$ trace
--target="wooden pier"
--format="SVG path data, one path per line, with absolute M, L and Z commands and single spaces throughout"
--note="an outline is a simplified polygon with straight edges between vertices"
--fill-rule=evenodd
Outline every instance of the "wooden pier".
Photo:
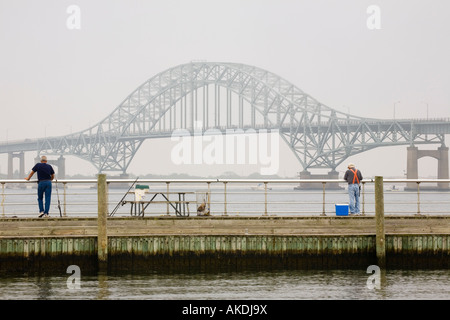
M 240 268 L 313 268 L 317 269 L 344 268 L 366 268 L 374 263 L 381 268 L 450 268 L 450 216 L 411 215 L 407 216 L 384 216 L 383 183 L 382 177 L 375 177 L 376 203 L 375 216 L 271 216 L 263 214 L 258 217 L 222 216 L 184 216 L 108 217 L 107 199 L 108 195 L 105 175 L 98 175 L 98 218 L 0 218 L 0 272 L 41 272 L 54 271 L 61 272 L 74 263 L 84 271 L 161 270 L 177 270 L 188 271 L 194 268 L 213 270 Z
M 178 217 L 160 216 L 143 218 L 129 217 L 115 217 L 106 219 L 106 232 L 99 232 L 100 225 L 97 218 L 69 218 L 25 219 L 13 218 L 1 219 L 0 230 L 0 270 L 4 272 L 25 272 L 62 269 L 74 263 L 84 270 L 98 270 L 102 251 L 105 267 L 109 270 L 148 270 L 159 269 L 170 270 L 195 268 L 211 269 L 243 267 L 306 268 L 363 268 L 378 263 L 376 244 L 376 220 L 374 216 L 356 217 L 321 216 L 289 217 L 268 216 L 254 217 L 231 217 L 219 216 L 182 218 Z M 386 267 L 391 268 L 450 268 L 450 216 L 389 216 L 384 218 Z M 103 249 L 99 243 L 106 243 Z M 98 237 L 105 237 L 103 242 Z

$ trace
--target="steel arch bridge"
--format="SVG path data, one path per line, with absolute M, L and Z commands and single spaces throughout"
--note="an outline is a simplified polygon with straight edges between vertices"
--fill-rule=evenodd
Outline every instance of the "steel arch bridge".
M 321 103 L 284 79 L 268 71 L 252 66 L 237 63 L 191 62 L 168 69 L 152 77 L 137 88 L 120 103 L 111 114 L 95 125 L 85 130 L 67 135 L 0 144 L 0 153 L 35 151 L 49 155 L 75 155 L 92 163 L 100 172 L 113 171 L 125 173 L 141 145 L 146 139 L 168 137 L 177 129 L 193 130 L 200 122 L 203 130 L 214 129 L 276 129 L 293 152 L 304 171 L 317 168 L 333 170 L 350 156 L 375 148 L 385 146 L 429 144 L 445 144 L 445 135 L 450 133 L 450 123 L 449 119 L 427 120 L 388 120 L 359 117 L 335 110 Z

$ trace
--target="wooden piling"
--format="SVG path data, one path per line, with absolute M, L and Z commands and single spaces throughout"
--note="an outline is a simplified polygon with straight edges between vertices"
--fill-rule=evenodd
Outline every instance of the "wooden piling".
M 103 270 L 107 266 L 108 250 L 108 244 L 106 224 L 107 224 L 108 204 L 108 194 L 106 178 L 106 174 L 99 174 L 97 183 L 98 199 L 98 242 L 97 240 L 98 248 L 97 247 L 98 253 L 99 270 Z
M 377 262 L 379 267 L 384 270 L 386 265 L 386 251 L 385 238 L 384 215 L 384 198 L 383 181 L 383 177 L 377 176 L 375 179 L 375 208 L 376 230 L 376 252 Z

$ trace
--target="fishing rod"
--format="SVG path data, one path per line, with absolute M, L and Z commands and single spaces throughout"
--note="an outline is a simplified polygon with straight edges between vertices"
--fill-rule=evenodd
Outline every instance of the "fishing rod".
M 129 192 L 133 187 L 136 182 L 138 181 L 139 177 L 132 183 L 132 185 L 130 187 L 119 202 L 118 203 L 111 213 L 110 212 L 110 216 L 113 216 L 121 204 L 122 205 L 123 205 L 123 201 Z
M 58 207 L 60 215 L 61 218 L 62 216 L 62 212 L 60 202 L 58 187 L 58 182 L 56 178 L 55 181 L 57 183 L 55 183 L 57 194 Z

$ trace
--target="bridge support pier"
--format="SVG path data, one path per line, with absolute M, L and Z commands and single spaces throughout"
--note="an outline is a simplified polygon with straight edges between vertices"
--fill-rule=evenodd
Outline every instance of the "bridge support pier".
M 25 176 L 25 169 L 24 156 L 24 152 L 19 152 L 17 153 L 12 152 L 8 153 L 8 169 L 7 178 L 10 179 L 14 179 L 13 159 L 15 158 L 19 158 L 19 174 L 20 178 L 24 178 Z
M 339 174 L 337 171 L 333 170 L 325 174 L 311 174 L 309 171 L 305 170 L 301 172 L 300 171 L 299 176 L 300 180 L 311 180 L 318 179 L 316 180 L 332 179 L 339 180 Z M 299 186 L 294 187 L 295 190 L 318 189 L 323 190 L 323 183 L 300 183 Z M 344 189 L 337 183 L 326 183 L 325 189 L 330 190 L 337 190 Z
M 58 175 L 55 177 L 58 179 L 65 179 L 65 158 L 61 155 L 58 159 L 54 160 L 48 160 L 47 163 L 51 165 L 55 165 L 58 169 Z M 35 161 L 36 163 L 40 162 L 40 158 L 39 156 L 35 158 Z
M 25 176 L 25 166 L 24 153 L 23 151 L 21 152 L 12 152 L 8 153 L 8 166 L 7 179 L 13 179 L 18 177 L 14 177 L 14 168 L 13 163 L 14 158 L 19 158 L 19 179 L 23 179 Z M 26 184 L 9 184 L 11 185 L 7 185 L 7 188 L 26 188 Z
M 418 179 L 418 160 L 423 157 L 432 157 L 438 160 L 438 166 L 437 179 L 449 179 L 449 148 L 445 146 L 441 146 L 436 150 L 418 150 L 418 148 L 414 146 L 407 147 L 407 179 Z M 450 190 L 449 183 L 438 183 L 437 188 L 439 190 Z M 408 183 L 405 189 L 413 190 L 417 190 L 417 183 Z

